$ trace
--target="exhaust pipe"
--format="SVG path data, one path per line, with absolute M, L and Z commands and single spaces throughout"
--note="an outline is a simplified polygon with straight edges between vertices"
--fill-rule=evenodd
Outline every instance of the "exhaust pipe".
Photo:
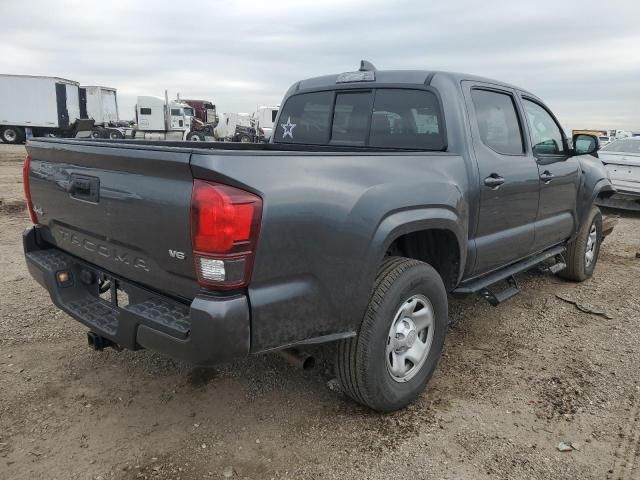
M 301 352 L 293 348 L 282 350 L 277 352 L 280 356 L 286 360 L 292 365 L 297 368 L 304 370 L 312 370 L 315 366 L 315 358 L 309 354 Z
M 122 349 L 117 344 L 108 339 L 97 334 L 93 332 L 89 331 L 87 334 L 88 345 L 95 351 L 101 351 L 108 347 L 110 347 L 119 352 Z

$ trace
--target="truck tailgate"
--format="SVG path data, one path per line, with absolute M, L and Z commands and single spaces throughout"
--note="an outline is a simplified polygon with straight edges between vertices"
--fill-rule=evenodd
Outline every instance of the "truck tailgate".
M 30 142 L 26 149 L 31 157 L 30 183 L 32 200 L 44 239 L 63 250 L 113 273 L 151 288 L 178 297 L 193 298 L 199 290 L 191 256 L 190 219 L 190 200 L 193 182 L 189 162 L 190 150 L 169 147 L 99 144 L 87 142 L 46 140 Z

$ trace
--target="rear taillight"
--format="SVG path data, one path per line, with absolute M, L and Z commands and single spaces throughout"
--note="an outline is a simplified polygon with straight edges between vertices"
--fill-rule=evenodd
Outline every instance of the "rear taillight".
M 29 154 L 25 159 L 23 167 L 23 185 L 27 207 L 31 220 L 33 224 L 38 224 L 37 216 L 34 210 L 31 196 L 30 185 L 30 171 L 31 157 Z
M 251 273 L 262 212 L 262 200 L 258 196 L 231 186 L 195 179 L 193 185 L 191 204 L 191 229 L 193 253 L 198 281 L 202 287 L 225 289 L 244 287 L 248 284 Z

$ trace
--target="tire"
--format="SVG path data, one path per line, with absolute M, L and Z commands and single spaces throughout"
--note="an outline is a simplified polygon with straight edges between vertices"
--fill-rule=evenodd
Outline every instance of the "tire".
M 197 132 L 190 132 L 187 136 L 187 140 L 190 141 L 204 141 L 204 136 L 201 134 Z
M 110 130 L 109 133 L 109 138 L 113 140 L 118 139 L 123 139 L 124 137 L 124 136 L 120 131 L 116 130 Z
M 372 296 L 357 336 L 340 342 L 337 349 L 336 374 L 344 392 L 355 401 L 379 412 L 391 412 L 405 407 L 421 394 L 436 368 L 443 346 L 447 328 L 448 310 L 447 295 L 442 279 L 435 269 L 426 263 L 402 257 L 388 257 L 381 265 L 376 278 Z M 422 313 L 431 314 L 431 326 L 422 330 L 418 328 L 407 330 L 407 316 L 400 314 L 403 307 L 421 312 L 420 304 L 428 310 Z M 415 363 L 403 358 L 405 348 L 419 346 L 429 344 L 424 354 Z M 398 369 L 406 373 L 393 372 Z
M 19 127 L 14 127 L 11 126 L 7 127 L 0 128 L 0 138 L 4 143 L 11 144 L 19 144 L 24 143 L 25 139 L 25 133 L 23 129 Z
M 572 281 L 581 282 L 591 277 L 593 273 L 598 259 L 601 243 L 603 238 L 602 231 L 602 216 L 598 207 L 592 206 L 587 218 L 580 228 L 575 239 L 568 246 L 566 257 L 567 268 L 558 273 L 560 277 Z M 587 254 L 591 251 L 591 255 Z
M 247 135 L 241 135 L 239 141 L 241 143 L 251 143 L 252 141 L 251 137 Z

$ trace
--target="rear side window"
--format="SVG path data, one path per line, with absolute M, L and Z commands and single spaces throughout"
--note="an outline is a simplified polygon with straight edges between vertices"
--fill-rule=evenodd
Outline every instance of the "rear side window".
M 296 95 L 289 98 L 282 109 L 274 138 L 275 143 L 326 144 L 401 149 L 444 150 L 446 145 L 443 125 L 438 100 L 434 93 L 424 90 L 378 88 L 377 90 L 359 91 L 318 92 Z
M 617 152 L 637 154 L 640 154 L 640 139 L 620 139 L 609 144 L 602 148 L 602 151 Z
M 496 152 L 502 154 L 520 154 L 524 153 L 521 127 L 512 96 L 508 94 L 485 90 L 474 89 L 471 93 L 475 111 L 477 124 L 481 140 L 487 146 Z
M 327 143 L 333 95 L 332 92 L 318 92 L 293 96 L 288 100 L 277 125 L 275 141 L 282 143 L 321 144 Z

